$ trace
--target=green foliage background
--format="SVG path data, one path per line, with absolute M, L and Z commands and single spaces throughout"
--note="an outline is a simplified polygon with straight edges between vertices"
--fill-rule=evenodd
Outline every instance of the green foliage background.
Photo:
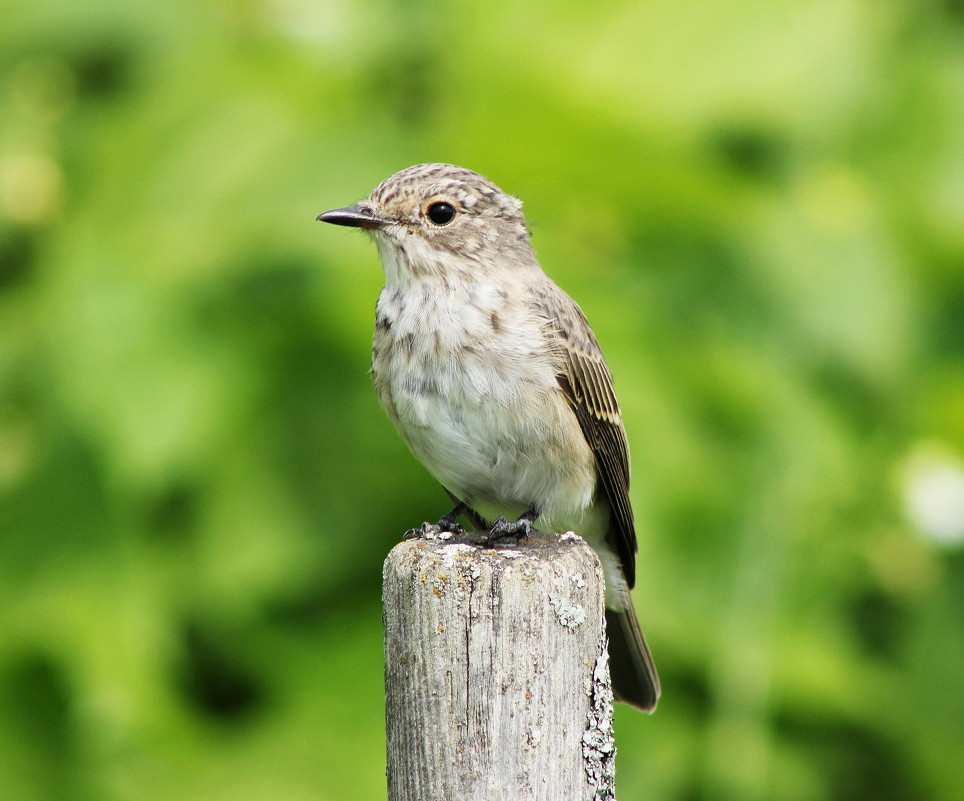
M 964 444 L 964 9 L 956 0 L 686 0 L 446 3 L 393 0 L 172 0 L 162 3 L 2 0 L 0 7 L 0 800 L 167 801 L 373 799 L 384 798 L 379 564 L 402 530 L 445 511 L 447 498 L 399 442 L 376 402 L 367 377 L 373 306 L 382 278 L 374 248 L 356 233 L 313 223 L 316 213 L 360 199 L 383 177 L 418 161 L 449 161 L 475 168 L 523 199 L 543 264 L 588 312 L 613 368 L 630 436 L 641 543 L 637 604 L 663 676 L 664 698 L 654 717 L 618 709 L 620 799 L 953 800 L 964 785 L 964 559 L 960 545 L 922 535 L 906 508 L 937 464 L 959 476 Z

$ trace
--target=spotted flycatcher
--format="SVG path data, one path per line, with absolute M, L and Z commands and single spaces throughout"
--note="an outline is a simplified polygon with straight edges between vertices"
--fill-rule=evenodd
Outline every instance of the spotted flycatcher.
M 363 229 L 376 241 L 386 282 L 376 306 L 372 375 L 379 399 L 407 445 L 455 500 L 457 507 L 424 530 L 460 531 L 455 519 L 463 513 L 475 521 L 491 521 L 489 537 L 526 536 L 537 518 L 550 530 L 579 532 L 599 552 L 604 566 L 611 670 L 616 699 L 652 712 L 660 694 L 659 681 L 629 594 L 635 578 L 636 535 L 629 495 L 630 466 L 627 440 L 610 373 L 594 334 L 579 306 L 543 272 L 531 247 L 520 201 L 475 172 L 448 164 L 422 164 L 405 169 L 382 182 L 365 201 L 319 215 L 321 221 Z

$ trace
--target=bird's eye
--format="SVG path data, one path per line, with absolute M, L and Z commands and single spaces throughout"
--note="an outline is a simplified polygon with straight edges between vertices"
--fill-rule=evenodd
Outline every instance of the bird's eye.
M 429 206 L 426 213 L 431 222 L 438 226 L 444 226 L 452 222 L 456 215 L 456 210 L 450 203 L 443 201 L 438 201 Z

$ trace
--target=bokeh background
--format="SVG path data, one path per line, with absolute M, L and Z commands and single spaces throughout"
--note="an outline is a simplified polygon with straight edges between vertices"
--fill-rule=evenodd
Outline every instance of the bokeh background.
M 447 510 L 447 498 L 396 437 L 369 387 L 370 335 L 381 272 L 373 246 L 356 232 L 315 224 L 316 213 L 363 198 L 379 180 L 414 162 L 447 160 L 478 170 L 523 199 L 544 266 L 589 314 L 615 374 L 634 458 L 633 499 L 642 538 L 636 601 L 663 677 L 664 697 L 655 716 L 617 709 L 621 800 L 952 801 L 964 786 L 964 7 L 959 0 L 681 0 L 451 3 L 363 0 L 98 0 L 2 0 L 0 7 L 0 798 L 4 801 L 309 801 L 384 798 L 380 562 L 404 529 Z

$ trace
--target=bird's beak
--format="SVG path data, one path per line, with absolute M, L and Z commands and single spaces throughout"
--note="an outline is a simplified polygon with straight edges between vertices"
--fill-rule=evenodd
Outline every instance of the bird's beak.
M 391 221 L 375 216 L 370 208 L 362 204 L 356 204 L 346 207 L 334 209 L 318 215 L 317 220 L 338 225 L 370 229 L 378 229 L 390 224 Z

